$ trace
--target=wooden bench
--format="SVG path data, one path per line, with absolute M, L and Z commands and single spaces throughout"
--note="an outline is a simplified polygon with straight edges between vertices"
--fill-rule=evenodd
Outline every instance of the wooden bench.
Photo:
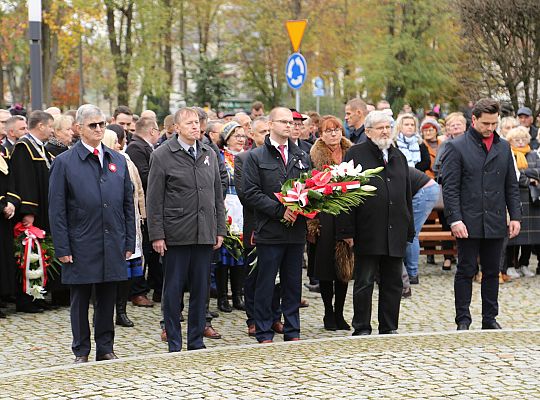
M 458 251 L 454 248 L 450 249 L 437 249 L 436 247 L 441 245 L 441 242 L 448 241 L 455 242 L 455 237 L 448 231 L 436 231 L 424 230 L 425 227 L 430 225 L 425 225 L 419 235 L 419 241 L 422 248 L 419 254 L 432 255 L 439 254 L 443 254 L 456 255 Z M 432 247 L 428 249 L 424 247 Z

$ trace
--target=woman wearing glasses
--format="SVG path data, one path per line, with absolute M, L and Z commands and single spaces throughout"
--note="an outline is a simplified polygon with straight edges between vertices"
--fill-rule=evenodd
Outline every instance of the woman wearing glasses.
M 350 330 L 350 325 L 345 321 L 343 313 L 349 278 L 344 277 L 341 271 L 352 271 L 353 265 L 352 251 L 344 241 L 336 241 L 335 222 L 335 217 L 328 214 L 320 213 L 316 219 L 308 220 L 308 241 L 316 245 L 315 254 L 314 277 L 319 280 L 321 296 L 324 304 L 325 310 L 323 321 L 325 330 Z M 335 116 L 324 116 L 321 121 L 320 128 L 320 136 L 311 149 L 310 154 L 314 169 L 321 170 L 324 165 L 340 164 L 346 152 L 353 144 L 345 137 L 341 122 Z
M 231 232 L 239 235 L 243 233 L 243 209 L 236 192 L 234 181 L 234 164 L 235 156 L 243 151 L 245 142 L 247 138 L 243 127 L 235 121 L 231 121 L 224 125 L 221 132 L 221 140 L 222 148 L 220 154 L 225 164 L 228 176 L 229 183 L 225 199 L 225 207 L 227 211 L 227 217 L 230 222 L 230 228 Z M 228 277 L 230 272 L 233 307 L 238 310 L 245 310 L 245 306 L 243 298 L 244 272 L 244 261 L 242 257 L 236 258 L 223 245 L 219 251 L 220 255 L 216 270 L 216 283 L 218 295 L 218 308 L 224 312 L 232 312 L 231 306 L 228 300 Z

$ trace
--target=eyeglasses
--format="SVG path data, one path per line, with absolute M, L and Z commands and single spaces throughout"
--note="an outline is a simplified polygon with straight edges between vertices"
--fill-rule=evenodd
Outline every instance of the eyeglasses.
M 104 129 L 106 124 L 105 120 L 100 122 L 90 123 L 86 126 L 92 130 L 95 130 L 99 125 L 100 129 Z
M 376 127 L 370 128 L 379 132 L 382 132 L 386 130 L 389 131 L 391 131 L 391 126 L 387 125 L 389 126 Z
M 294 121 L 288 120 L 274 120 L 271 122 L 278 122 L 287 126 L 291 126 L 294 125 Z
M 303 123 L 301 122 L 293 122 L 293 127 L 298 128 L 299 128 L 303 127 Z
M 325 133 L 328 134 L 337 133 L 335 134 L 340 134 L 342 133 L 342 129 L 340 128 L 336 128 L 334 129 L 327 129 L 323 132 Z
M 244 135 L 232 135 L 232 137 L 238 140 L 244 140 L 248 137 Z

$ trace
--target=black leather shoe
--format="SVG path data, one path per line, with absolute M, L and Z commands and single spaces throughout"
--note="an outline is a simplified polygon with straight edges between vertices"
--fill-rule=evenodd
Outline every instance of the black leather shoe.
M 352 336 L 356 336 L 371 335 L 371 332 L 368 330 L 355 330 L 352 335 Z
M 393 334 L 398 334 L 397 330 L 388 330 L 390 331 L 380 332 L 378 333 L 382 335 Z
M 124 314 L 117 314 L 116 319 L 116 325 L 126 327 L 134 327 L 134 323 L 131 321 L 127 315 L 128 314 L 122 313 Z
M 241 295 L 235 295 L 232 300 L 234 309 L 245 311 L 245 304 L 243 300 L 243 296 Z
M 3 312 L 0 310 L 0 318 L 3 319 L 7 318 L 7 315 Z
M 419 279 L 418 275 L 414 276 L 409 276 L 409 280 L 410 284 L 419 284 Z
M 457 325 L 457 329 L 458 331 L 463 330 L 469 330 L 469 326 L 471 326 L 467 323 L 460 323 Z
M 230 313 L 232 312 L 232 308 L 227 298 L 221 298 L 218 302 L 218 309 L 223 312 Z
M 188 347 L 187 349 L 188 351 L 201 350 L 206 349 L 206 346 L 202 345 L 201 347 Z
M 75 361 L 74 359 L 74 364 L 87 363 L 88 361 L 88 356 L 76 356 Z
M 118 358 L 113 351 L 112 353 L 109 353 L 101 355 L 96 355 L 96 361 L 102 361 L 118 359 Z
M 494 321 L 486 323 L 482 323 L 482 328 L 483 330 L 487 330 L 502 329 L 502 328 L 498 322 L 494 320 Z
M 327 330 L 332 331 L 336 331 L 337 329 L 336 323 L 335 316 L 333 312 L 330 313 L 325 315 L 323 319 L 324 329 Z
M 344 315 L 338 315 L 336 314 L 335 318 L 337 331 L 338 330 L 344 330 L 348 331 L 351 329 L 350 325 L 346 322 L 343 316 Z

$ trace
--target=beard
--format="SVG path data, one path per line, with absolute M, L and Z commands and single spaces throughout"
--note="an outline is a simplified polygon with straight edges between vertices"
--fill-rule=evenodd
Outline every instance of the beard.
M 374 144 L 381 150 L 385 150 L 389 149 L 392 145 L 393 143 L 393 139 L 389 137 L 387 138 L 385 138 L 371 139 Z

